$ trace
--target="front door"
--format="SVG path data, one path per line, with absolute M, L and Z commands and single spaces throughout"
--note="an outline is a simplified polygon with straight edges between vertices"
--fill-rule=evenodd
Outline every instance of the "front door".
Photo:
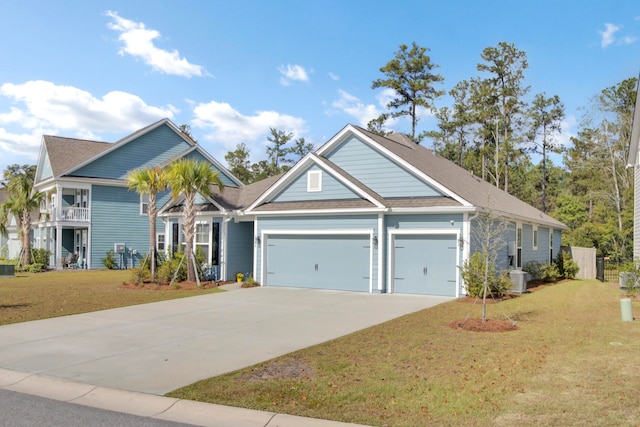
M 75 245 L 74 250 L 78 257 L 78 266 L 81 268 L 86 268 L 87 266 L 86 257 L 87 259 L 87 251 L 88 229 L 75 229 Z

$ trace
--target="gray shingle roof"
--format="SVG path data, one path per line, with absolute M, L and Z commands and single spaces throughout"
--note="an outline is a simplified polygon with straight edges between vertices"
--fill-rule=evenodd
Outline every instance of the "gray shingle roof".
M 53 175 L 58 176 L 71 168 L 88 159 L 110 148 L 113 144 L 102 142 L 46 135 L 43 138 L 48 155 Z

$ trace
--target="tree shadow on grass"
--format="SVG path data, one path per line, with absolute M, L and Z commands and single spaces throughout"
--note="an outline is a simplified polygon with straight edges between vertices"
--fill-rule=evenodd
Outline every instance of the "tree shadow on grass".
M 27 303 L 19 303 L 17 304 L 0 304 L 0 309 L 4 309 L 19 308 L 28 307 L 32 305 L 33 304 Z

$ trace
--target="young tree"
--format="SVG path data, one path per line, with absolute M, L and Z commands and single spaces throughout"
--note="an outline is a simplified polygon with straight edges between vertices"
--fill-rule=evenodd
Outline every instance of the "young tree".
M 542 156 L 541 163 L 542 174 L 541 185 L 541 210 L 547 214 L 546 186 L 547 184 L 547 159 L 550 152 L 559 152 L 559 148 L 555 139 L 555 135 L 561 131 L 561 123 L 564 117 L 564 106 L 557 95 L 547 98 L 544 93 L 536 94 L 529 110 L 529 115 L 531 122 L 530 138 L 533 143 L 533 147 L 532 151 Z
M 476 251 L 482 254 L 482 273 L 481 278 L 483 282 L 482 291 L 482 320 L 486 322 L 486 305 L 487 297 L 491 292 L 491 284 L 496 281 L 495 272 L 496 261 L 498 256 L 499 250 L 505 247 L 506 243 L 505 239 L 506 233 L 509 227 L 509 223 L 505 220 L 496 216 L 491 210 L 486 210 L 478 215 L 473 221 L 471 236 L 472 240 L 471 244 L 480 250 Z
M 411 48 L 403 44 L 399 46 L 399 50 L 395 53 L 395 57 L 379 70 L 387 77 L 373 81 L 371 89 L 382 88 L 388 88 L 394 90 L 395 96 L 386 106 L 391 111 L 391 117 L 410 116 L 412 127 L 410 138 L 419 144 L 416 138 L 416 126 L 419 119 L 419 106 L 431 111 L 435 109 L 433 101 L 443 95 L 444 91 L 435 89 L 435 84 L 445 80 L 442 76 L 432 71 L 439 66 L 431 62 L 431 58 L 426 53 L 429 49 L 419 46 L 413 41 Z
M 8 219 L 13 216 L 16 220 L 19 230 L 19 235 L 21 243 L 20 260 L 20 265 L 26 265 L 30 264 L 31 258 L 31 242 L 30 238 L 31 228 L 31 214 L 39 209 L 40 203 L 44 196 L 43 193 L 35 191 L 33 187 L 36 167 L 27 165 L 20 166 L 16 165 L 11 165 L 3 172 L 3 178 L 7 197 L 0 206 L 0 221 L 2 221 L 2 229 L 6 229 Z
M 224 188 L 218 176 L 218 173 L 211 169 L 209 164 L 191 159 L 182 158 L 173 162 L 168 166 L 167 175 L 167 181 L 171 190 L 171 195 L 174 199 L 181 195 L 184 197 L 183 216 L 185 239 L 185 256 L 187 264 L 187 280 L 192 281 L 196 281 L 196 271 L 194 267 L 195 261 L 193 255 L 193 248 L 195 229 L 195 217 L 194 204 L 196 196 L 199 194 L 205 197 L 214 197 L 211 185 L 217 185 L 221 192 Z
M 149 233 L 150 244 L 149 248 L 150 262 L 150 271 L 152 280 L 155 281 L 156 275 L 156 227 L 158 210 L 156 201 L 157 195 L 167 189 L 166 171 L 159 166 L 143 169 L 136 169 L 129 172 L 126 178 L 130 190 L 134 190 L 141 195 L 148 195 L 148 212 L 150 229 Z

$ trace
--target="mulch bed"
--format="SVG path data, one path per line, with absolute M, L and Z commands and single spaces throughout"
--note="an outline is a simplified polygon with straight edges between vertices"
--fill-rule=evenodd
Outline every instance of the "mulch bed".
M 471 318 L 467 319 L 461 319 L 455 320 L 448 325 L 454 329 L 477 332 L 504 332 L 513 331 L 518 329 L 514 322 L 505 320 L 488 319 L 484 321 L 480 318 Z
M 170 286 L 169 284 L 162 284 L 147 282 L 142 285 L 137 285 L 134 283 L 123 283 L 120 287 L 121 289 L 134 290 L 150 290 L 154 291 L 169 290 L 185 290 L 208 289 L 214 288 L 224 284 L 235 283 L 232 281 L 211 282 L 200 281 L 201 286 L 199 288 L 196 282 L 183 281 L 181 282 L 177 282 Z

